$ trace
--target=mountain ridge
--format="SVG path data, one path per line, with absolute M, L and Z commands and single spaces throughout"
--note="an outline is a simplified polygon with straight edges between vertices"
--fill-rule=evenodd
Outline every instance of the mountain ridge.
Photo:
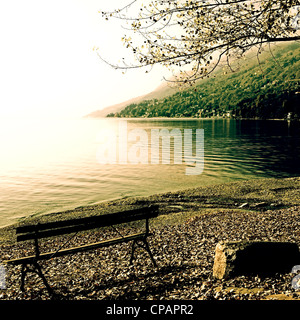
M 286 117 L 288 113 L 293 113 L 300 117 L 299 103 L 300 63 L 300 43 L 287 43 L 289 44 L 276 45 L 271 49 L 266 46 L 259 58 L 250 60 L 257 55 L 252 51 L 242 60 L 237 60 L 230 66 L 236 70 L 233 72 L 221 65 L 210 77 L 200 80 L 191 88 L 179 90 L 170 88 L 167 82 L 160 85 L 157 89 L 150 93 L 104 109 L 102 116 L 127 117 L 208 117 L 230 113 L 238 117 L 259 118 L 278 118 Z M 93 113 L 89 115 L 99 116 L 99 113 Z

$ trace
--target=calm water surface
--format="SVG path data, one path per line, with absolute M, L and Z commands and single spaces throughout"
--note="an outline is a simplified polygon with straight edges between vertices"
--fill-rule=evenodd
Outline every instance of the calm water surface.
M 51 120 L 10 120 L 0 120 L 0 227 L 14 223 L 18 218 L 34 214 L 50 213 L 86 205 L 95 204 L 105 200 L 134 196 L 140 196 L 163 192 L 232 181 L 268 177 L 288 177 L 300 175 L 300 122 L 274 121 L 235 120 L 223 119 L 217 120 L 205 119 L 201 120 L 163 119 L 127 119 L 128 133 L 134 129 L 142 129 L 150 138 L 152 129 L 179 129 L 183 136 L 184 129 L 192 129 L 194 134 L 199 129 L 204 129 L 204 169 L 201 175 L 185 175 L 187 163 L 176 164 L 171 160 L 171 164 L 131 164 L 100 164 L 97 160 L 97 152 L 101 143 L 102 129 L 110 129 L 118 134 L 119 119 L 109 119 Z M 191 142 L 195 148 L 195 139 Z

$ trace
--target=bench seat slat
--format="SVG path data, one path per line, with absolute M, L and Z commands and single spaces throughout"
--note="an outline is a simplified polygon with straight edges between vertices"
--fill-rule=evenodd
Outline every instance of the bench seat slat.
M 30 232 L 34 232 L 38 229 L 39 230 L 44 230 L 51 229 L 60 228 L 68 226 L 89 225 L 96 224 L 100 227 L 105 226 L 109 223 L 111 224 L 115 224 L 137 220 L 139 220 L 148 217 L 156 217 L 158 214 L 158 206 L 152 206 L 134 209 L 118 212 L 96 216 L 80 218 L 58 221 L 51 222 L 38 224 L 34 225 L 30 225 L 20 226 L 15 229 L 17 234 Z
M 130 222 L 139 220 L 152 218 L 157 216 L 158 212 L 156 207 L 149 207 L 145 208 L 141 208 L 120 213 L 116 213 L 91 217 L 76 219 L 54 222 L 47 223 L 28 226 L 21 226 L 16 229 L 17 237 L 17 242 L 28 240 L 44 238 L 88 230 Z
M 132 240 L 143 239 L 148 235 L 151 235 L 148 233 L 139 233 L 131 235 L 117 238 L 104 241 L 94 243 L 81 246 L 64 249 L 57 252 L 49 252 L 43 253 L 39 255 L 38 260 L 43 260 L 51 258 L 53 256 L 55 257 L 62 256 L 74 253 L 86 251 L 103 247 L 109 246 L 115 244 L 124 242 L 128 242 Z M 3 261 L 4 264 L 11 264 L 16 265 L 30 263 L 36 261 L 36 255 L 20 258 Z

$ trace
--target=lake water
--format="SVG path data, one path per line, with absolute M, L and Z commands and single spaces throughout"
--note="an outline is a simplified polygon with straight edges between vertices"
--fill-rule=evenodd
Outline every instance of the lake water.
M 125 141 L 124 136 L 119 137 L 120 119 L 41 120 L 0 120 L 0 227 L 14 223 L 18 218 L 34 214 L 50 213 L 98 203 L 106 200 L 134 196 L 141 196 L 187 188 L 246 179 L 269 177 L 288 177 L 300 175 L 300 122 L 217 119 L 126 119 L 128 138 L 141 133 L 148 139 L 148 146 L 141 137 L 135 141 Z M 170 146 L 171 153 L 170 164 L 162 164 L 163 153 L 157 160 L 158 164 L 151 163 L 151 134 L 158 129 L 174 130 L 183 138 L 189 132 L 193 133 L 192 139 L 186 140 L 183 144 L 194 148 L 188 165 L 186 159 L 182 153 L 182 164 L 174 163 L 174 146 L 172 138 Z M 143 149 L 150 159 L 147 164 L 135 164 L 131 161 L 121 164 L 117 157 L 116 163 L 100 164 L 99 151 L 104 142 L 103 137 L 109 130 L 116 133 L 110 144 L 113 149 L 115 141 L 126 143 L 128 156 L 138 159 Z M 202 163 L 202 155 L 197 153 L 196 129 L 204 129 L 204 168 L 201 174 L 188 175 L 186 169 L 194 167 Z M 140 151 L 132 156 L 132 152 L 140 147 Z M 108 150 L 103 156 L 108 156 Z

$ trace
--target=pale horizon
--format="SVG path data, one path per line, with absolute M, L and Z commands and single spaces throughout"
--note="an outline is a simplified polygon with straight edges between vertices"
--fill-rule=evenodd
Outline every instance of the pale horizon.
M 82 117 L 94 111 L 108 107 L 148 93 L 156 89 L 160 85 L 168 70 L 157 67 L 147 74 L 143 69 L 129 70 L 124 74 L 119 70 L 115 70 L 100 60 L 94 48 L 99 47 L 99 53 L 115 62 L 129 55 L 130 51 L 124 48 L 121 39 L 126 31 L 119 26 L 117 21 L 104 21 L 101 17 L 99 10 L 117 9 L 124 2 L 115 0 L 113 4 L 101 3 L 95 0 L 69 0 L 45 2 L 34 0 L 23 1 L 17 0 L 13 2 L 5 2 L 0 4 L 0 28 L 5 31 L 1 38 L 2 49 L 0 54 L 1 81 L 0 112 L 0 118 L 13 117 L 27 118 L 36 117 Z

